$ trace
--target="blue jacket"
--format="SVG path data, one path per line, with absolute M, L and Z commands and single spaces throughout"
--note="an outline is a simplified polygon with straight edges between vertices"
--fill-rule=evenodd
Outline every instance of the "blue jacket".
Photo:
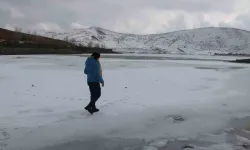
M 87 59 L 85 63 L 85 66 L 84 73 L 87 74 L 87 82 L 96 82 L 104 84 L 104 81 L 101 75 L 100 74 L 100 67 L 99 62 L 95 59 L 91 57 L 87 58 Z

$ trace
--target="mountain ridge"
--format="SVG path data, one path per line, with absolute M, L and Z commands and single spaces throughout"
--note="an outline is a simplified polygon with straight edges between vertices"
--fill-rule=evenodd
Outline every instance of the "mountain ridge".
M 228 53 L 243 54 L 250 54 L 250 31 L 235 28 L 219 27 L 212 27 L 183 30 L 157 34 L 146 34 L 142 35 L 126 33 L 121 33 L 115 32 L 110 30 L 97 27 L 89 27 L 91 28 L 78 29 L 68 32 L 60 33 L 50 32 L 45 36 L 51 37 L 62 40 L 66 38 L 75 39 L 75 42 L 78 44 L 86 45 L 91 42 L 94 44 L 100 44 L 104 45 L 108 48 L 112 48 L 116 51 L 126 53 L 130 53 L 169 54 L 205 54 L 212 55 L 216 53 L 220 53 L 224 54 Z

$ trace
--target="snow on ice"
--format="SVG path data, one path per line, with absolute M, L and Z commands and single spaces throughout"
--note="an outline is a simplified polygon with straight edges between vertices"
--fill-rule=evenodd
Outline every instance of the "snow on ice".
M 83 72 L 85 57 L 73 56 L 19 56 L 0 56 L 0 91 L 1 95 L 0 116 L 0 149 L 78 149 L 104 150 L 121 149 L 158 149 L 166 147 L 172 143 L 172 148 L 180 148 L 187 144 L 195 145 L 195 149 L 214 149 L 227 150 L 233 147 L 235 143 L 227 143 L 227 133 L 222 131 L 233 128 L 228 123 L 234 118 L 243 118 L 250 115 L 249 90 L 250 81 L 249 76 L 250 70 L 248 65 L 237 64 L 208 60 L 204 61 L 160 60 L 132 60 L 105 58 L 101 60 L 104 72 L 105 86 L 102 90 L 102 96 L 97 105 L 101 111 L 91 116 L 83 109 L 89 101 L 89 93 L 86 81 L 86 77 Z

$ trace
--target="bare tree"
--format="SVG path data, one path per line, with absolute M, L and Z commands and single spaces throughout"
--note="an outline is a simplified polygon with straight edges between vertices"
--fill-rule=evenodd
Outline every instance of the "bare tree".
M 70 43 L 75 44 L 76 43 L 76 39 L 74 38 L 73 38 L 69 40 Z
M 35 31 L 33 31 L 32 35 L 33 33 L 33 35 L 37 35 L 36 29 Z
M 19 30 L 18 26 L 17 28 L 16 26 L 14 31 L 18 32 Z
M 88 47 L 93 47 L 93 45 L 94 45 L 92 41 L 90 41 L 87 46 Z
M 101 44 L 100 47 L 101 48 L 106 48 L 105 44 Z
M 21 28 L 15 27 L 15 31 L 17 32 L 21 32 L 23 30 Z
M 100 46 L 97 42 L 94 46 L 96 48 L 100 48 Z
M 78 43 L 78 46 L 80 47 L 84 47 L 86 46 L 82 43 Z
M 69 37 L 67 35 L 65 38 L 64 36 L 64 41 L 69 42 Z
M 55 39 L 56 34 L 55 36 L 55 34 L 51 34 L 51 38 L 54 39 Z
M 31 31 L 29 30 L 28 29 L 27 34 L 31 34 Z

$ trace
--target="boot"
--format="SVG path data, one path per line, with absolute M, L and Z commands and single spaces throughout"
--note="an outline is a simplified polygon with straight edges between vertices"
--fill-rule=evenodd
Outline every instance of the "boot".
M 91 108 L 92 107 L 86 106 L 85 109 L 91 114 L 93 114 L 93 112 Z
M 99 109 L 95 108 L 92 108 L 92 112 L 95 113 L 95 112 L 99 112 Z

